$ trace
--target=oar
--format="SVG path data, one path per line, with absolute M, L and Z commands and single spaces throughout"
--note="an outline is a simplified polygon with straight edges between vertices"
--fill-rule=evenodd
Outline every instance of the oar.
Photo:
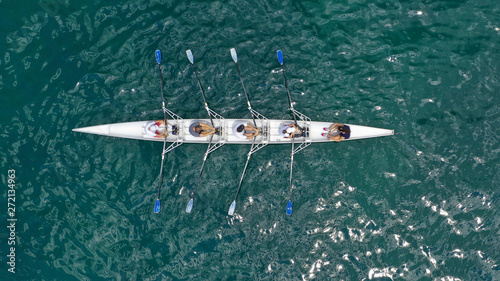
M 165 132 L 162 154 L 162 156 L 161 165 L 159 179 L 159 183 L 157 199 L 155 203 L 154 210 L 155 213 L 159 213 L 160 209 L 160 197 L 163 178 L 163 172 L 165 156 L 165 150 L 167 137 L 167 133 Z M 155 55 L 159 68 L 159 72 L 161 84 L 162 106 L 162 110 L 164 115 L 165 129 L 166 131 L 167 129 L 167 120 L 165 110 L 165 100 L 163 92 L 163 79 L 161 69 L 161 52 L 158 50 L 156 50 Z
M 163 149 L 162 154 L 161 166 L 160 170 L 160 174 L 159 178 L 160 178 L 159 184 L 158 191 L 157 199 L 155 203 L 154 210 L 155 213 L 159 213 L 160 211 L 160 196 L 162 183 L 163 175 L 163 171 L 165 155 L 163 152 L 165 151 L 165 146 L 166 142 L 164 141 Z
M 200 182 L 201 177 L 204 169 L 204 166 L 208 156 L 210 150 L 213 137 L 213 135 L 211 135 L 207 150 L 204 156 L 204 158 L 202 164 L 197 180 L 195 187 L 192 193 L 191 194 L 190 199 L 187 205 L 186 210 L 187 213 L 190 213 L 193 207 L 194 199 L 195 194 Z
M 294 110 L 290 92 L 285 71 L 284 64 L 283 55 L 281 50 L 277 50 L 277 56 L 280 64 L 281 64 L 285 82 L 285 88 L 287 89 L 289 102 L 290 106 L 290 111 L 291 109 L 294 119 L 295 124 L 298 128 L 299 127 L 297 123 L 295 111 Z M 288 198 L 289 200 L 287 204 L 287 215 L 291 215 L 292 213 L 292 203 L 291 199 L 292 185 L 293 168 L 294 156 L 294 144 L 295 140 L 292 136 L 292 149 L 291 156 L 290 177 L 290 185 L 288 194 Z
M 292 137 L 292 148 L 291 157 L 290 176 L 290 185 L 288 194 L 288 198 L 289 200 L 287 204 L 287 209 L 286 211 L 287 215 L 291 215 L 292 213 L 292 203 L 291 199 L 292 185 L 293 165 L 294 159 L 294 143 L 295 141 Z
M 288 97 L 290 106 L 290 109 L 294 118 L 295 125 L 297 125 L 298 126 L 294 110 L 293 103 L 291 97 L 290 91 L 289 89 L 286 75 L 284 65 L 283 55 L 281 50 L 278 50 L 277 52 L 277 56 L 280 64 L 281 64 L 285 82 L 285 87 L 288 93 Z
M 212 119 L 212 116 L 209 109 L 208 104 L 206 100 L 205 93 L 198 75 L 197 72 L 196 68 L 194 64 L 194 57 L 191 50 L 189 48 L 186 52 L 188 58 L 192 66 L 197 79 L 204 102 L 204 106 L 209 116 L 212 127 L 214 127 L 214 123 Z
M 203 161 L 199 174 L 195 187 L 192 193 L 191 194 L 190 199 L 187 205 L 186 210 L 187 213 L 190 213 L 193 207 L 195 194 L 200 182 L 204 167 L 206 161 L 209 153 L 210 153 L 211 146 L 213 138 L 213 135 L 211 135 L 206 153 L 205 153 Z M 186 53 L 189 60 L 192 66 L 197 79 L 204 102 L 205 109 L 206 109 L 211 121 L 212 127 L 215 127 L 212 118 L 208 104 L 206 100 L 205 93 L 200 80 L 197 73 L 196 68 L 194 64 L 194 58 L 191 50 L 187 50 Z
M 255 144 L 255 140 L 256 138 L 254 135 L 251 148 L 247 156 L 247 158 L 245 166 L 242 174 L 240 180 L 238 188 L 236 193 L 235 198 L 231 204 L 228 213 L 231 217 L 234 213 L 236 206 L 236 200 L 239 194 L 242 184 L 244 176 L 245 176 L 248 165 Z M 253 120 L 254 126 L 254 127 L 258 127 L 257 126 L 254 114 L 252 110 L 251 104 L 243 81 L 238 63 L 237 53 L 235 49 L 236 48 L 231 48 L 230 50 L 232 58 L 236 65 L 239 76 L 245 95 L 247 101 L 248 109 L 250 112 Z
M 236 200 L 240 191 L 243 179 L 245 175 L 250 158 L 254 147 L 255 142 L 255 138 L 254 136 L 252 144 L 251 149 L 247 155 L 247 158 L 243 173 L 240 179 L 239 185 L 234 199 L 230 206 L 228 213 L 228 215 L 232 216 L 234 213 L 236 205 Z
M 254 114 L 253 115 L 251 104 L 243 81 L 238 63 L 237 53 L 236 52 L 235 48 L 232 48 L 230 49 L 231 55 L 237 67 L 237 69 L 242 86 L 244 91 L 247 102 L 248 108 L 251 114 L 254 124 L 255 127 L 258 127 L 257 126 Z

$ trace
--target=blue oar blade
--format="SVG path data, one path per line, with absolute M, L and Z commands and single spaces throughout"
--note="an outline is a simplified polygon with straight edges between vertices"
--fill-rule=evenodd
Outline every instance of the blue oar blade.
M 156 50 L 155 53 L 156 59 L 158 64 L 162 63 L 161 62 L 161 54 L 160 50 Z
M 155 203 L 154 210 L 155 213 L 159 213 L 160 209 L 160 201 L 158 198 Z
M 232 48 L 230 49 L 231 55 L 235 63 L 237 63 L 237 54 L 235 48 Z
M 236 201 L 233 201 L 229 209 L 228 214 L 228 215 L 232 216 L 234 214 L 236 203 Z
M 287 215 L 291 215 L 292 213 L 292 202 L 293 201 L 289 200 L 287 205 L 287 209 L 286 211 Z
M 190 213 L 193 207 L 193 198 L 191 198 L 187 205 L 186 210 L 187 213 Z
M 189 49 L 185 51 L 187 52 L 186 53 L 189 60 L 191 64 L 194 64 L 194 58 L 191 50 Z
M 280 64 L 283 65 L 283 58 L 282 51 L 280 50 L 277 51 L 277 56 Z

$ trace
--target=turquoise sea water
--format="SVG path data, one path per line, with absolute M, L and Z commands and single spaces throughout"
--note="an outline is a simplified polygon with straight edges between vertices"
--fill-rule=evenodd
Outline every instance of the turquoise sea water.
M 482 280 L 500 280 L 499 139 L 500 111 L 500 5 L 499 1 L 175 1 L 68 1 L 62 0 L 0 1 L 0 128 L 1 158 L 0 267 L 2 280 Z M 239 198 L 235 217 L 227 217 L 250 146 L 228 144 L 209 156 L 191 215 L 184 211 L 207 145 L 186 144 L 167 155 L 161 214 L 154 214 L 162 144 L 73 133 L 72 128 L 119 122 L 162 118 L 160 88 L 154 51 L 160 48 L 168 108 L 185 118 L 206 118 L 198 86 L 184 51 L 191 48 L 210 106 L 226 118 L 249 117 L 237 72 L 228 50 L 233 46 L 238 50 L 240 68 L 254 108 L 270 119 L 291 119 L 275 50 L 283 50 L 291 92 L 296 109 L 318 121 L 335 121 L 396 130 L 395 136 L 340 143 L 314 144 L 294 157 L 293 216 L 286 216 L 290 146 L 268 146 L 252 156 Z M 8 185 L 12 169 L 15 174 L 15 274 L 9 272 Z

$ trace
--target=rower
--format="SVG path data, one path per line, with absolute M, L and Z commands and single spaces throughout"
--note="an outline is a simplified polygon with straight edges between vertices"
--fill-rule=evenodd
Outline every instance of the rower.
M 327 136 L 330 141 L 334 141 L 339 142 L 346 139 L 349 139 L 351 135 L 351 131 L 349 126 L 347 125 L 342 124 L 338 123 L 334 123 L 328 128 L 324 128 L 323 127 L 324 131 L 329 131 L 326 133 L 322 133 L 322 136 Z
M 217 130 L 211 126 L 205 123 L 201 122 L 196 122 L 190 125 L 190 132 L 193 136 L 198 137 L 204 137 L 217 133 Z
M 261 129 L 256 128 L 249 123 L 247 122 L 245 123 L 240 123 L 233 127 L 233 133 L 236 137 L 241 138 L 245 138 L 248 140 L 261 134 Z
M 145 127 L 145 134 L 149 136 L 160 138 L 164 138 L 166 135 L 168 138 L 168 132 L 167 128 L 168 126 L 172 129 L 171 125 L 167 123 L 167 127 L 166 126 L 165 125 L 165 121 L 163 120 L 158 120 L 156 121 L 147 123 Z
M 284 124 L 281 126 L 280 127 L 280 135 L 284 137 L 285 138 L 292 138 L 296 136 L 297 135 L 302 135 L 302 132 L 298 126 L 292 123 L 290 124 Z

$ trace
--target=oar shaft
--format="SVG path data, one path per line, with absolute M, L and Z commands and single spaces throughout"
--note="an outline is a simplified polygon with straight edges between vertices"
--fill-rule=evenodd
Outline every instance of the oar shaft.
M 214 127 L 214 124 L 212 116 L 210 112 L 206 98 L 204 89 L 201 83 L 201 81 L 198 75 L 196 68 L 194 64 L 194 61 L 192 53 L 189 49 L 187 52 L 188 58 L 190 61 L 194 71 L 200 90 L 201 93 L 203 98 L 204 104 L 205 109 L 206 109 L 209 116 L 212 127 Z
M 195 187 L 192 193 L 191 194 L 190 199 L 187 205 L 186 210 L 187 213 L 190 213 L 193 207 L 194 201 L 194 197 L 197 189 L 200 183 L 201 178 L 204 168 L 205 163 L 207 159 L 210 150 L 211 144 L 213 137 L 213 135 L 211 135 L 209 144 L 206 152 L 204 156 L 204 157 L 196 183 Z
M 194 198 L 194 196 L 199 185 L 204 168 L 204 166 L 208 157 L 209 152 L 213 138 L 213 135 L 211 135 L 207 150 L 205 153 L 203 160 L 196 183 L 195 187 L 192 193 L 191 194 L 191 198 Z
M 163 172 L 164 164 L 165 154 L 163 153 L 165 150 L 165 141 L 164 144 L 162 152 L 161 166 L 160 170 L 159 183 L 157 199 L 159 199 L 161 192 L 161 188 L 163 181 Z
M 282 71 L 284 76 L 285 87 L 287 91 L 290 108 L 291 109 L 295 124 L 296 125 L 298 126 L 296 116 L 294 110 L 293 103 L 291 97 L 290 91 L 288 85 L 288 83 L 285 70 L 283 56 L 281 50 L 279 50 L 277 51 L 278 59 L 282 67 Z
M 240 70 L 238 63 L 236 63 L 237 69 L 239 76 L 244 92 L 244 93 L 250 110 L 251 107 L 248 94 L 247 93 L 246 88 L 244 84 Z
M 159 69 L 159 73 L 161 85 L 162 106 L 162 108 L 164 117 L 165 125 L 166 126 L 167 119 L 165 111 L 166 105 L 163 87 L 164 89 L 164 84 L 161 67 L 160 61 L 161 63 L 161 54 L 159 50 L 156 51 L 156 56 L 158 64 Z
M 287 89 L 289 104 L 290 104 L 290 108 L 293 109 L 293 103 L 291 97 L 290 91 L 289 90 L 287 78 L 286 73 L 284 66 L 283 64 L 282 69 L 282 70 L 284 77 L 285 88 Z
M 292 184 L 293 172 L 294 154 L 294 139 L 292 139 L 292 146 L 290 170 L 290 175 L 289 188 L 288 197 L 290 201 L 291 199 Z
M 288 201 L 286 211 L 287 215 L 291 215 L 292 213 L 292 201 L 291 197 L 292 187 L 293 169 L 294 155 L 295 152 L 294 147 L 294 139 L 292 139 L 292 150 L 291 155 L 290 174 L 290 183 L 288 195 Z
M 162 102 L 162 106 L 165 107 L 165 101 L 163 87 L 164 89 L 164 83 L 162 75 L 161 65 L 159 64 L 158 63 L 159 71 L 160 78 L 161 84 L 161 90 Z
M 253 114 L 251 105 L 250 100 L 243 81 L 239 66 L 237 62 L 235 61 L 237 68 L 238 73 L 243 89 L 247 102 L 248 108 L 251 114 L 253 121 L 255 127 L 257 127 L 257 125 L 254 114 Z
M 234 200 L 236 200 L 239 194 L 242 184 L 244 177 L 245 176 L 249 161 L 252 153 L 250 151 L 247 156 L 247 158 L 243 172 L 240 179 L 239 184 L 236 195 Z M 252 143 L 252 147 L 253 149 L 253 145 Z M 254 139 L 255 141 L 255 138 Z
M 285 82 L 285 86 L 288 94 L 288 98 L 290 107 L 290 109 L 292 112 L 292 113 L 294 120 L 295 124 L 298 125 L 297 123 L 296 116 L 294 110 L 293 103 L 291 97 L 290 91 L 289 89 L 286 75 L 284 66 L 283 64 L 282 69 L 283 73 Z
M 195 188 L 192 193 L 191 196 L 192 197 L 194 197 L 196 191 L 199 185 L 204 168 L 205 163 L 207 158 L 207 154 L 206 152 L 203 160 L 202 165 L 200 169 L 196 183 Z
M 197 70 L 194 64 L 192 64 L 193 69 L 196 77 L 197 79 L 197 80 L 200 90 L 201 93 L 204 101 L 204 104 L 207 105 L 206 97 L 205 96 L 205 92 L 198 75 Z
M 209 110 L 208 104 L 206 99 L 205 92 L 201 83 L 201 81 L 199 77 L 195 66 L 192 64 L 195 75 L 197 79 L 198 84 L 203 98 L 204 104 L 205 109 L 206 109 L 209 116 L 212 127 L 214 127 L 214 124 L 212 116 Z

